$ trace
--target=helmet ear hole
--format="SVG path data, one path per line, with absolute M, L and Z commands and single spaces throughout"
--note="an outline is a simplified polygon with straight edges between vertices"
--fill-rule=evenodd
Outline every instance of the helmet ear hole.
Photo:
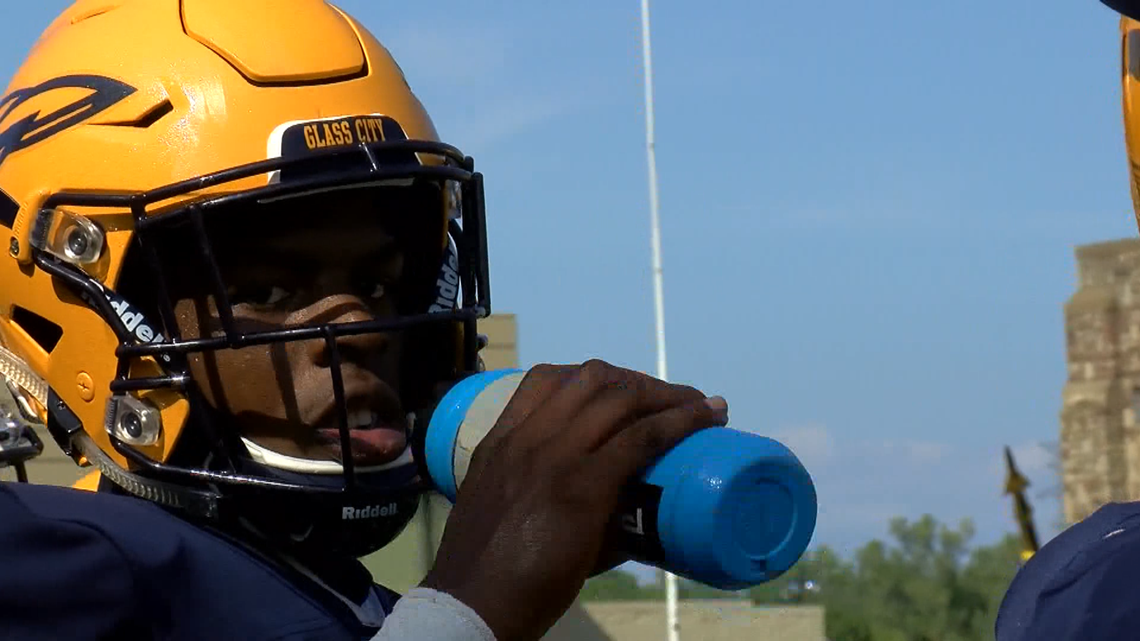
M 14 306 L 12 310 L 11 323 L 22 330 L 47 354 L 52 353 L 62 338 L 63 330 L 61 326 L 36 313 L 19 306 Z
M 2 190 L 0 190 L 0 225 L 10 229 L 14 226 L 16 217 L 20 208 L 18 203 Z

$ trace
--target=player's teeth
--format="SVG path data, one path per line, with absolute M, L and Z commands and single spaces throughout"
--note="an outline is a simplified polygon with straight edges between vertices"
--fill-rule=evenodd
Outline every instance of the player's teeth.
M 372 425 L 372 413 L 367 410 L 361 410 L 351 413 L 349 423 L 350 429 L 355 429 L 369 427 Z

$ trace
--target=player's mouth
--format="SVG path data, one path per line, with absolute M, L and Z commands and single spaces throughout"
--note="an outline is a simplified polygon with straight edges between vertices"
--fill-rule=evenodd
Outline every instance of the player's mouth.
M 394 461 L 403 453 L 407 444 L 406 432 L 407 418 L 390 418 L 387 412 L 382 415 L 379 411 L 367 407 L 348 411 L 348 429 L 350 446 L 353 463 L 359 466 L 379 466 Z M 338 417 L 334 416 L 329 420 L 323 421 L 316 431 L 318 441 L 322 447 L 334 460 L 343 461 Z

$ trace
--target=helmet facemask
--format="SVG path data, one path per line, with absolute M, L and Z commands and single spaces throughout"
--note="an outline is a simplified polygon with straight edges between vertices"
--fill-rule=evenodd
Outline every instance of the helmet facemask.
M 407 453 L 384 465 L 368 466 L 367 442 L 351 429 L 363 410 L 351 405 L 366 394 L 353 385 L 352 371 L 367 369 L 367 345 L 398 337 L 402 354 L 389 366 L 400 415 L 383 417 L 389 424 L 406 414 L 429 412 L 438 389 L 478 369 L 476 320 L 490 313 L 482 184 L 469 159 L 445 144 L 416 141 L 392 141 L 256 163 L 140 194 L 59 192 L 44 204 L 34 262 L 83 299 L 113 329 L 120 342 L 106 421 L 111 446 L 129 461 L 128 470 L 119 469 L 85 434 L 64 403 L 48 395 L 49 428 L 64 448 L 95 463 L 108 479 L 134 493 L 203 518 L 247 521 L 260 532 L 296 546 L 313 546 L 359 556 L 385 545 L 408 523 L 428 482 L 413 451 L 422 443 L 422 432 L 406 422 Z M 294 237 L 308 226 L 315 233 L 341 225 L 365 223 L 373 214 L 403 258 L 395 282 L 374 283 L 398 292 L 384 315 L 325 313 L 299 322 L 296 315 L 242 314 L 242 305 L 281 303 L 273 278 L 288 277 L 300 282 L 312 272 L 302 261 L 289 271 L 244 280 L 257 264 L 262 240 Z M 292 467 L 258 453 L 258 435 L 246 433 L 248 422 L 226 410 L 225 388 L 210 382 L 211 364 L 244 353 L 270 353 L 279 379 L 291 354 L 316 349 L 326 374 L 333 454 L 314 467 Z M 100 286 L 74 254 L 87 246 L 68 231 L 85 219 L 75 208 L 131 211 L 135 231 L 115 292 Z M 191 406 L 167 461 L 155 460 L 140 451 L 164 429 L 162 408 L 146 400 L 166 395 L 184 399 Z M 202 189 L 219 189 L 263 174 L 267 178 L 262 187 L 197 198 Z M 282 429 L 299 427 L 306 417 L 287 413 L 276 418 Z M 187 308 L 196 310 L 196 335 L 185 335 Z M 319 446 L 285 455 L 308 460 Z M 262 420 L 261 433 L 273 433 L 271 420 Z

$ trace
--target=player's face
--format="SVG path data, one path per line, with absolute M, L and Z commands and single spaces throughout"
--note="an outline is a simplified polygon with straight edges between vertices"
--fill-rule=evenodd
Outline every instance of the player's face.
M 376 212 L 350 197 L 341 197 L 319 211 L 293 210 L 277 216 L 227 220 L 213 248 L 227 287 L 238 331 L 263 331 L 292 326 L 363 321 L 395 315 L 403 256 Z M 330 352 L 323 340 L 271 344 L 193 355 L 191 371 L 210 404 L 234 416 L 243 435 L 259 445 L 282 454 L 309 459 L 340 460 L 339 422 L 330 369 Z M 398 367 L 402 343 L 398 332 L 340 338 L 338 344 L 352 439 L 353 461 L 359 465 L 378 465 L 396 459 L 405 447 L 405 411 L 400 405 Z M 175 309 L 183 336 L 219 335 L 221 326 L 212 296 L 177 301 Z

